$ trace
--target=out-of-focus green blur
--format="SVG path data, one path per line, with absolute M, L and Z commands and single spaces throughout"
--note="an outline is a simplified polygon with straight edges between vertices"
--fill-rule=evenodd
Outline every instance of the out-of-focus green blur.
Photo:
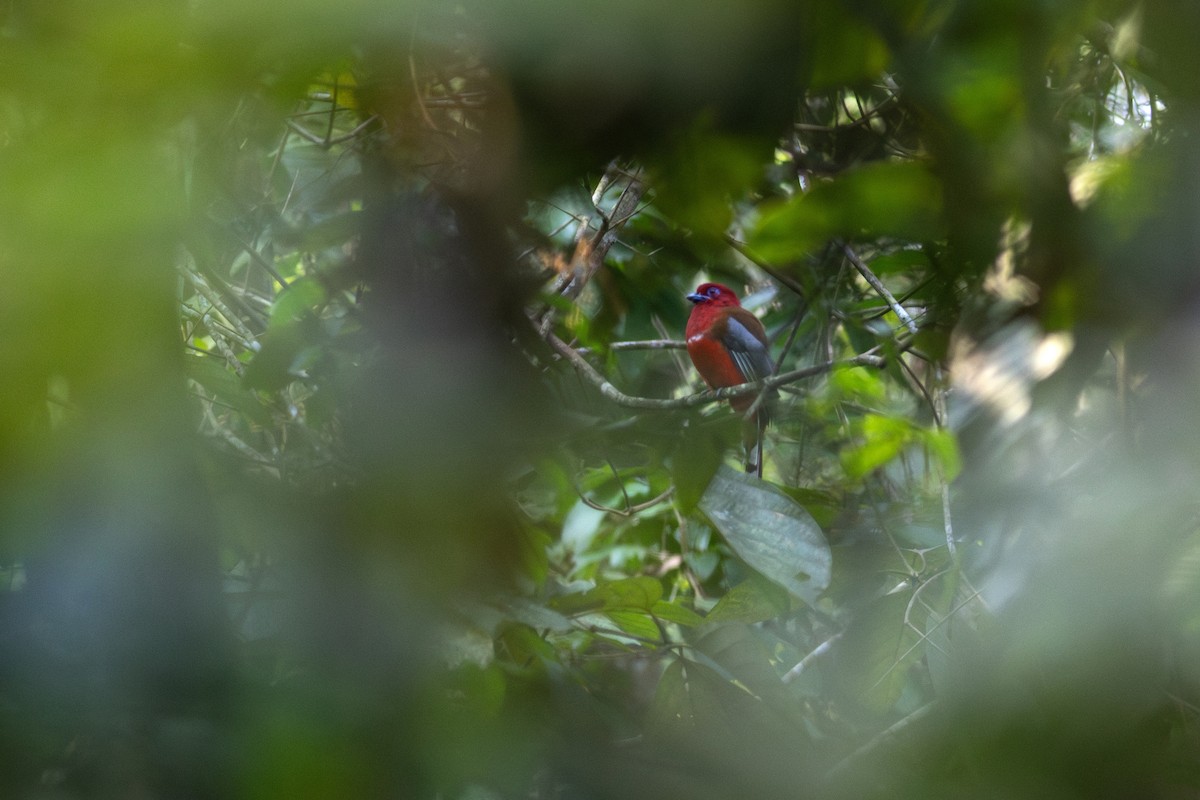
M 973 796 L 1024 797 L 1193 796 L 1200 787 L 1200 372 L 1200 159 L 1196 155 L 1200 12 L 1184 0 L 960 3 L 749 0 L 710 8 L 682 2 L 293 2 L 12 0 L 0 10 L 0 598 L 0 796 L 38 798 Z M 613 342 L 681 338 L 688 292 L 701 277 L 775 291 L 752 294 L 786 369 L 818 365 L 786 400 L 768 444 L 770 490 L 717 469 L 737 424 L 715 406 L 651 410 L 613 402 L 552 349 L 557 336 L 629 395 L 678 399 L 700 388 L 674 349 L 616 350 Z M 777 529 L 718 514 L 724 507 L 782 509 Z M 888 301 L 844 258 L 859 254 L 899 299 Z M 834 370 L 819 365 L 865 353 L 886 365 Z

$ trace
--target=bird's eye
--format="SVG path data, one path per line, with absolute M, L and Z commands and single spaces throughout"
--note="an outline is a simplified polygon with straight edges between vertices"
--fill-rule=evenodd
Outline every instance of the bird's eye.
M 706 294 L 710 297 L 716 297 L 719 293 L 719 289 L 716 287 L 710 287 L 706 290 Z

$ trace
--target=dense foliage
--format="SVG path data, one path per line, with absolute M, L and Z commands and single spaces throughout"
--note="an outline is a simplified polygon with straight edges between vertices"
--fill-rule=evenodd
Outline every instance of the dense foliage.
M 689 3 L 421 3 L 39 2 L 14 1 L 1 10 L 0 293 L 0 564 L 9 585 L 0 605 L 0 784 L 15 797 L 391 797 L 1192 796 L 1200 787 L 1200 447 L 1188 417 L 1200 398 L 1196 321 L 1200 175 L 1195 154 L 1200 58 L 1190 40 L 1200 12 L 1182 0 L 751 2 L 702 9 Z M 699 381 L 681 346 L 690 290 L 709 278 L 736 288 L 772 337 L 779 391 L 762 480 L 737 472 L 740 419 Z

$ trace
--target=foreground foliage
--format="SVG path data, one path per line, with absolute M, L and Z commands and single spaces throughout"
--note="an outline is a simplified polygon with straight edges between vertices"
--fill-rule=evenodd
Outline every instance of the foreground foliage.
M 209 0 L 182 7 L 124 2 L 99 10 L 16 3 L 3 12 L 11 83 L 0 90 L 0 262 L 12 277 L 2 305 L 8 389 L 0 396 L 5 644 L 0 673 L 5 788 L 13 795 L 553 797 L 1191 794 L 1197 786 L 1197 449 L 1185 417 L 1199 387 L 1194 349 L 1195 52 L 1182 33 L 1198 15 L 1184 3 L 888 3 L 875 10 L 767 1 L 700 13 L 688 6 L 496 4 L 238 7 Z M 761 481 L 734 470 L 740 420 L 701 387 L 682 350 L 687 292 L 705 278 L 735 286 L 772 335 L 781 394 Z

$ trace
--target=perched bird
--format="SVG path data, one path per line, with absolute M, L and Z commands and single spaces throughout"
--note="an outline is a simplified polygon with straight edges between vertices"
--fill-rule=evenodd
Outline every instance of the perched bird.
M 691 360 L 706 383 L 713 388 L 722 388 L 766 379 L 774 373 L 774 365 L 769 352 L 769 344 L 763 325 L 755 315 L 741 306 L 735 292 L 722 284 L 704 283 L 686 298 L 694 304 L 686 328 L 686 345 Z M 768 421 L 769 412 L 765 398 L 759 404 L 753 420 L 748 420 L 744 443 L 746 451 L 745 471 L 762 474 L 762 432 Z M 751 394 L 730 399 L 733 410 L 745 415 L 755 404 L 759 396 Z

